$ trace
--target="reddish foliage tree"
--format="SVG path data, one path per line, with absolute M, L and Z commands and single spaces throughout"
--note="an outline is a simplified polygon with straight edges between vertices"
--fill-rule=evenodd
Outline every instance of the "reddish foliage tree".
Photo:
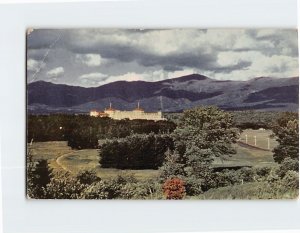
M 182 199 L 185 195 L 185 185 L 184 181 L 179 178 L 172 178 L 167 180 L 166 180 L 164 184 L 163 185 L 163 192 L 167 199 L 176 199 L 174 200 Z

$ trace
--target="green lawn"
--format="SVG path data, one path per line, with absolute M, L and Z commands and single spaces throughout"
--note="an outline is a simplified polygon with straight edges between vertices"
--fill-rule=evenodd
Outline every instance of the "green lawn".
M 241 135 L 242 144 L 234 144 L 233 146 L 236 150 L 236 154 L 224 156 L 223 158 L 216 158 L 213 165 L 216 167 L 221 167 L 242 166 L 271 166 L 275 165 L 273 158 L 273 152 L 263 147 L 264 146 L 263 141 L 270 136 L 272 132 L 268 130 L 245 130 Z M 248 142 L 251 146 L 251 142 L 250 138 L 256 135 L 257 139 L 257 147 L 248 146 L 244 144 L 244 140 L 246 133 L 248 136 Z M 270 140 L 271 150 L 276 144 L 275 138 L 271 138 Z
M 104 179 L 112 178 L 121 175 L 130 174 L 134 176 L 140 180 L 144 180 L 154 178 L 158 176 L 158 170 L 122 170 L 110 168 L 102 168 L 99 164 L 99 156 L 98 158 L 99 151 L 96 149 L 74 150 L 67 146 L 67 142 L 38 142 L 32 144 L 29 148 L 34 160 L 45 159 L 49 161 L 50 167 L 56 170 L 60 170 L 64 169 L 74 174 L 76 174 L 81 171 L 88 170 L 92 170 L 96 172 L 98 176 Z
M 255 146 L 255 135 L 256 137 L 256 147 L 260 147 L 258 148 L 273 150 L 276 145 L 277 147 L 277 143 L 275 139 L 272 135 L 272 131 L 270 130 L 258 130 L 246 129 L 248 130 L 244 130 L 240 136 L 240 141 L 246 143 L 246 134 L 247 136 L 247 144 L 249 144 Z M 268 138 L 270 143 L 269 145 L 269 149 L 268 146 Z
M 32 146 L 28 145 L 29 150 L 35 160 L 44 159 L 48 160 L 52 168 L 61 170 L 64 169 L 69 171 L 74 174 L 76 174 L 81 171 L 88 170 L 92 170 L 96 172 L 98 176 L 104 179 L 115 177 L 120 174 L 133 174 L 138 179 L 142 180 L 154 178 L 158 176 L 158 170 L 123 170 L 108 168 L 102 168 L 99 164 L 99 156 L 98 158 L 99 151 L 96 149 L 74 150 L 67 146 L 66 142 L 55 142 L 37 142 L 32 144 Z M 234 144 L 237 153 L 229 156 L 225 156 L 222 158 L 217 158 L 212 165 L 216 167 L 253 166 L 264 166 L 268 165 L 272 166 L 275 165 L 271 151 L 261 150 L 258 148 L 249 148 L 242 145 Z M 246 134 L 250 137 L 257 134 L 257 145 L 263 147 L 262 141 L 271 134 L 271 131 L 265 130 L 247 130 L 242 133 L 241 138 Z M 273 138 L 271 145 L 274 146 L 276 142 Z

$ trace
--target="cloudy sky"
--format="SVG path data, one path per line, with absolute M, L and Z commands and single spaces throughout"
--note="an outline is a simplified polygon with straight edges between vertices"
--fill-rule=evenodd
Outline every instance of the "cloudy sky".
M 55 83 L 59 83 L 89 87 L 102 85 L 113 81 L 122 80 L 132 81 L 136 80 L 155 81 L 172 78 L 194 73 L 199 73 L 218 80 L 248 80 L 256 77 L 267 76 L 281 78 L 298 76 L 298 43 L 296 30 L 261 29 L 257 30 L 222 29 L 210 29 L 206 30 L 190 29 L 141 30 L 111 29 L 89 29 L 55 30 L 36 29 L 27 34 L 27 72 L 28 82 L 43 80 Z

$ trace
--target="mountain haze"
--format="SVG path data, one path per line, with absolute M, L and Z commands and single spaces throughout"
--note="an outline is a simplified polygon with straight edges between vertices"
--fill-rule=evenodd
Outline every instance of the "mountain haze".
M 299 81 L 298 77 L 288 78 L 279 78 L 263 77 L 252 79 L 248 81 L 223 81 L 211 79 L 205 76 L 197 74 L 193 74 L 172 79 L 154 82 L 138 81 L 126 82 L 128 81 L 119 81 L 110 83 L 97 87 L 88 88 L 76 86 L 70 86 L 63 84 L 58 84 L 42 81 L 33 82 L 28 84 L 27 95 L 28 99 L 28 112 L 33 113 L 68 112 L 74 113 L 88 112 L 92 109 L 96 109 L 103 110 L 111 101 L 115 108 L 123 110 L 128 110 L 136 107 L 138 100 L 140 104 L 146 111 L 156 111 L 161 110 L 165 112 L 170 112 L 181 111 L 185 109 L 200 105 L 216 105 L 223 109 L 234 110 L 254 109 L 263 110 L 298 111 L 298 99 Z

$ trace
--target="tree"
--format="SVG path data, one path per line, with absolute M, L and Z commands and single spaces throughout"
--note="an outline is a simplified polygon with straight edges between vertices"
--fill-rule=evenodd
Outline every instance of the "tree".
M 299 133 L 298 128 L 299 124 L 298 119 L 298 114 L 296 113 L 287 112 L 282 114 L 280 118 L 276 121 L 276 123 L 273 128 L 273 131 L 276 137 L 276 139 L 279 144 L 274 150 L 274 154 L 273 156 L 275 161 L 279 163 L 281 163 L 284 159 L 289 157 L 290 158 L 298 160 L 299 152 Z
M 215 157 L 221 157 L 225 155 L 236 153 L 231 144 L 237 140 L 238 130 L 232 127 L 232 115 L 217 108 L 212 106 L 206 107 L 198 107 L 184 112 L 178 126 L 172 134 L 175 148 L 174 152 L 176 160 L 175 161 L 179 165 L 172 164 L 166 160 L 161 170 L 165 171 L 161 175 L 163 179 L 167 179 L 171 177 L 180 175 L 186 182 L 186 187 L 187 193 L 191 195 L 200 193 L 210 188 L 212 182 L 212 172 L 211 165 Z M 182 168 L 180 174 L 178 174 L 178 169 L 174 169 L 174 167 Z
M 164 178 L 162 179 L 169 178 L 178 177 L 184 174 L 184 166 L 180 161 L 180 156 L 178 152 L 178 151 L 175 150 L 173 151 L 168 148 L 165 154 L 165 161 L 161 167 L 159 169 L 160 177 Z
M 27 195 L 29 198 L 33 198 L 37 199 L 44 198 L 46 186 L 50 181 L 52 177 L 52 170 L 53 169 L 49 168 L 47 160 L 45 160 L 33 161 L 31 152 L 29 150 L 27 157 Z

